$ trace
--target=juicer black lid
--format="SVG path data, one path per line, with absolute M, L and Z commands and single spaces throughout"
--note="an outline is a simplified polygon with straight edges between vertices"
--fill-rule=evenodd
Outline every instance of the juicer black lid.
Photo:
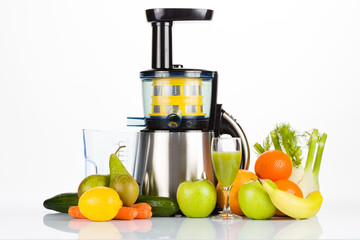
M 150 9 L 146 10 L 146 14 L 148 22 L 152 22 L 167 21 L 165 22 L 173 21 L 177 21 L 198 20 L 212 20 L 213 10 L 207 9 L 199 9 L 177 8 L 157 8 L 155 9 Z

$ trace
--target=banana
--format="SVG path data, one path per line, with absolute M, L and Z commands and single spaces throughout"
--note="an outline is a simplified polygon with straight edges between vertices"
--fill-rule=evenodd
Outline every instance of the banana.
M 309 194 L 305 199 L 301 198 L 289 193 L 273 187 L 269 185 L 265 180 L 259 179 L 264 189 L 269 195 L 272 202 L 280 211 L 289 216 L 293 218 L 300 219 L 304 219 L 309 218 L 317 214 L 322 204 L 323 198 L 319 191 L 314 191 Z

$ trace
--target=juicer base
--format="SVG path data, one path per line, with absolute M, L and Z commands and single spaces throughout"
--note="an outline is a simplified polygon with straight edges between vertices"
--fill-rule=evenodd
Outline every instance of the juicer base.
M 213 131 L 204 131 L 197 131 L 175 132 L 165 131 L 140 132 L 134 178 L 141 183 L 141 193 L 145 195 L 150 195 L 168 197 L 176 199 L 176 192 L 179 185 L 184 181 L 194 179 L 198 179 L 205 176 L 209 180 L 215 184 L 215 175 L 212 168 L 210 150 L 211 140 L 214 135 Z

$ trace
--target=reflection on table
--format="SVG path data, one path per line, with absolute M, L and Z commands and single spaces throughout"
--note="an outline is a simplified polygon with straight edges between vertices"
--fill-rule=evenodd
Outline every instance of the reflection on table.
M 300 239 L 304 238 L 311 239 L 318 239 L 322 233 L 322 228 L 316 217 L 304 220 L 296 220 L 289 218 L 274 218 L 271 220 L 253 220 L 245 218 L 238 221 L 215 221 L 210 218 L 190 218 L 182 217 L 164 218 L 136 219 L 129 221 L 115 220 L 107 222 L 95 222 L 85 219 L 75 219 L 65 214 L 58 213 L 56 214 L 46 214 L 43 218 L 44 224 L 49 227 L 64 232 L 77 233 L 79 239 L 128 239 L 207 239 Z

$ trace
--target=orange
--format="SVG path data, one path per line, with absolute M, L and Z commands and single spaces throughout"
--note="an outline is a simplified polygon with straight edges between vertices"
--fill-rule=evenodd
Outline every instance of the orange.
M 286 179 L 282 179 L 274 182 L 278 188 L 279 189 L 287 192 L 299 197 L 303 198 L 303 194 L 301 190 L 298 185 L 291 181 Z M 277 211 L 275 214 L 277 216 L 286 216 L 285 214 L 278 210 Z
M 229 201 L 230 208 L 232 212 L 238 215 L 244 215 L 240 207 L 238 199 L 238 193 L 243 184 L 253 180 L 257 180 L 258 178 L 255 173 L 252 172 L 247 170 L 239 169 L 235 180 L 233 184 L 230 192 Z M 218 183 L 216 188 L 217 194 L 217 203 L 220 208 L 223 209 L 224 205 L 225 205 L 226 193 L 222 188 L 222 184 Z
M 282 179 L 288 179 L 292 172 L 292 162 L 290 158 L 283 152 L 278 150 L 272 150 L 264 153 L 260 155 L 256 161 L 255 166 L 255 173 L 262 179 L 269 179 L 275 181 Z

